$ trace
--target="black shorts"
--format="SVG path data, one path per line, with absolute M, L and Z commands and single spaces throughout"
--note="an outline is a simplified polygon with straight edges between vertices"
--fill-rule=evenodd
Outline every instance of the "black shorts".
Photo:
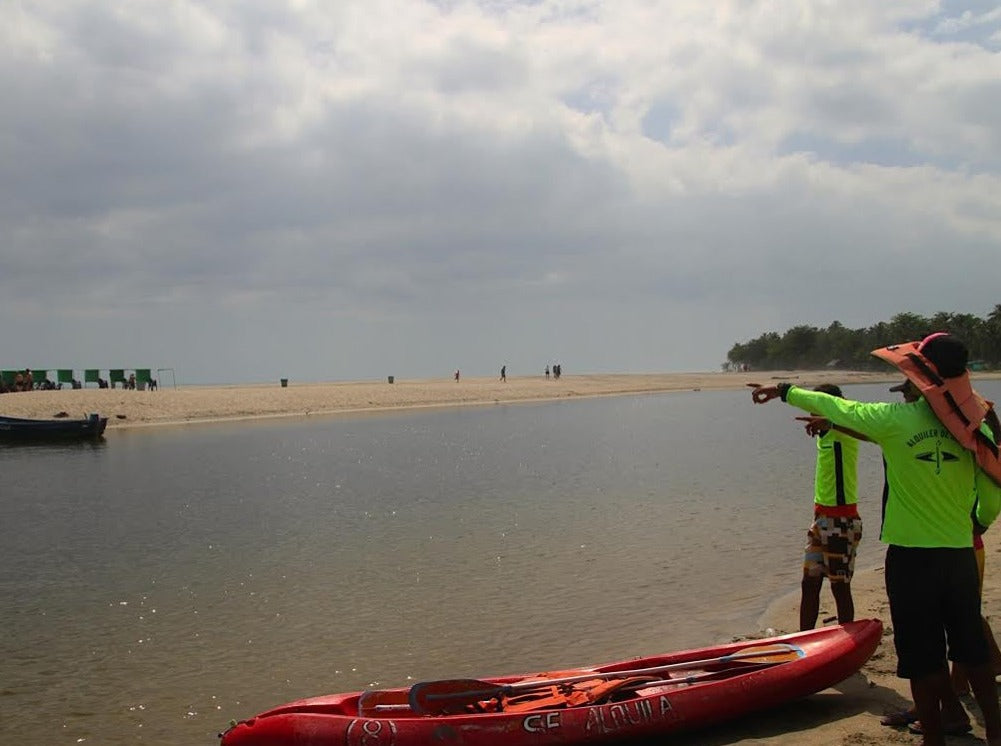
M 987 664 L 988 650 L 981 622 L 979 579 L 974 549 L 926 548 L 913 548 L 890 545 L 887 550 L 885 562 L 885 581 L 894 633 L 894 643 L 898 659 L 897 675 L 902 678 L 914 679 L 937 672 L 946 666 L 946 657 L 961 664 L 972 665 Z

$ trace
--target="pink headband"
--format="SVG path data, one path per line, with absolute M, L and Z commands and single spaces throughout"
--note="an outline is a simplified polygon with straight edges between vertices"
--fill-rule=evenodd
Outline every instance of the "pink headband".
M 944 332 L 939 332 L 928 335 L 919 343 L 918 348 L 917 348 L 920 353 L 924 348 L 930 341 L 941 337 L 948 336 L 948 333 Z

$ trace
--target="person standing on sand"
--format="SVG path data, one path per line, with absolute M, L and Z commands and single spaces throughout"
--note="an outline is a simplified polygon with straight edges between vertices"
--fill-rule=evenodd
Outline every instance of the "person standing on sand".
M 945 746 L 941 703 L 948 698 L 951 685 L 946 656 L 963 665 L 984 718 L 988 746 L 1001 746 L 1001 712 L 982 625 L 978 576 L 972 538 L 974 529 L 985 530 L 1001 511 L 1001 488 L 978 466 L 974 455 L 954 440 L 925 397 L 911 403 L 865 403 L 846 400 L 784 384 L 762 386 L 753 383 L 752 401 L 760 405 L 776 398 L 858 432 L 881 446 L 886 473 L 881 540 L 888 545 L 885 560 L 885 581 L 898 660 L 897 675 L 910 681 L 911 692 L 922 727 L 923 746 Z M 914 352 L 939 380 L 967 376 L 967 348 L 954 336 L 938 334 L 924 338 Z M 898 365 L 909 378 L 915 373 Z
M 940 704 L 945 734 L 966 734 L 970 729 L 970 719 L 959 698 L 970 694 L 969 682 L 961 666 L 953 662 L 950 675 L 952 688 L 947 691 Z M 908 708 L 888 713 L 880 721 L 884 726 L 905 727 L 919 734 L 922 730 L 914 704 Z M 995 675 L 1001 674 L 1001 653 L 988 620 L 982 616 L 982 623 L 988 647 L 992 669 Z M 979 589 L 982 597 L 985 562 L 985 553 L 982 533 L 973 532 L 973 543 L 978 567 Z M 900 392 L 905 402 L 911 403 L 921 399 L 921 392 L 909 379 L 890 388 L 889 392 Z M 812 435 L 829 428 L 840 429 L 821 416 L 797 417 L 807 422 L 806 431 Z M 994 415 L 991 425 L 992 438 L 996 443 L 1001 433 L 1001 426 Z M 868 441 L 858 433 L 852 433 L 856 439 Z
M 504 382 L 506 382 L 506 365 L 503 365 L 500 371 L 500 380 Z
M 815 628 L 819 613 L 821 589 L 824 577 L 828 579 L 837 610 L 838 623 L 843 624 L 854 620 L 854 605 L 850 584 L 853 575 L 858 546 L 862 535 L 862 521 L 857 509 L 857 474 L 858 440 L 850 434 L 832 428 L 829 423 L 824 427 L 813 427 L 808 423 L 806 433 L 817 436 L 817 449 L 814 494 L 814 517 L 804 554 L 800 609 L 800 630 Z M 843 399 L 842 390 L 834 384 L 821 384 L 814 389 Z
M 966 733 L 969 729 L 969 718 L 958 696 L 968 696 L 970 692 L 970 685 L 963 667 L 953 662 L 950 675 L 952 687 L 949 693 L 941 702 L 941 710 L 946 733 Z M 913 705 L 908 709 L 890 713 L 881 720 L 882 725 L 895 726 L 909 726 L 914 733 L 923 731 L 916 709 Z M 982 616 L 981 620 L 988 647 L 991 667 L 995 676 L 1001 673 L 1001 653 L 988 620 Z M 982 597 L 985 562 L 985 551 L 982 533 L 974 531 L 973 543 L 978 569 L 979 589 Z M 905 402 L 913 402 L 921 398 L 921 392 L 909 379 L 904 382 L 891 387 L 890 391 L 901 393 Z M 989 423 L 992 439 L 996 444 L 1001 436 L 1001 426 L 992 410 Z
M 1001 674 L 1001 652 L 987 618 L 982 616 L 982 622 L 990 656 L 991 666 L 995 676 Z M 979 589 L 982 597 L 984 573 L 986 564 L 985 549 L 982 532 L 974 531 L 973 543 L 978 569 Z M 969 682 L 961 666 L 953 664 L 951 668 L 951 678 L 955 694 L 964 696 L 970 694 Z M 890 392 L 900 392 L 906 402 L 913 402 L 921 398 L 921 392 L 909 379 L 902 383 L 889 388 Z M 986 432 L 996 444 L 1001 442 L 1001 425 L 992 409 L 985 421 L 988 428 Z

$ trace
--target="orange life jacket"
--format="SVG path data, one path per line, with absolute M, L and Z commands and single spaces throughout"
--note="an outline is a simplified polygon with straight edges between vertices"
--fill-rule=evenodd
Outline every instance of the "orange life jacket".
M 479 712 L 520 712 L 544 709 L 561 708 L 600 704 L 623 697 L 634 696 L 637 688 L 657 679 L 652 676 L 636 676 L 617 679 L 606 679 L 600 678 L 563 684 L 547 685 L 541 680 L 538 688 L 509 695 L 502 694 L 498 697 L 476 703 L 473 709 Z
M 956 439 L 960 445 L 974 454 L 977 463 L 992 480 L 1001 485 L 1001 462 L 998 445 L 980 429 L 985 418 L 994 430 L 997 417 L 993 410 L 994 403 L 983 398 L 973 390 L 968 370 L 958 377 L 944 378 L 939 375 L 934 365 L 918 350 L 920 342 L 910 342 L 874 350 L 871 354 L 895 366 L 919 389 L 939 420 Z M 1001 433 L 995 432 L 995 439 L 1001 437 Z

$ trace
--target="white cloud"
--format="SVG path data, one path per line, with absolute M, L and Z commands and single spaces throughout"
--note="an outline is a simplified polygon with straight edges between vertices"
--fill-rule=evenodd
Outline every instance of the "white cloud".
M 348 0 L 336 3 L 135 2 L 117 5 L 41 0 L 0 6 L 0 298 L 3 318 L 31 316 L 8 335 L 5 366 L 171 365 L 190 380 L 273 377 L 270 360 L 299 380 L 381 376 L 396 350 L 407 351 L 393 367 L 400 377 L 494 370 L 500 361 L 532 371 L 558 355 L 570 370 L 690 369 L 716 367 L 733 342 L 800 323 L 866 326 L 905 310 L 987 313 L 998 300 L 992 267 L 1001 242 L 998 12 L 984 4 L 893 3 L 677 2 L 550 0 L 515 2 Z M 664 351 L 665 318 L 685 341 Z

